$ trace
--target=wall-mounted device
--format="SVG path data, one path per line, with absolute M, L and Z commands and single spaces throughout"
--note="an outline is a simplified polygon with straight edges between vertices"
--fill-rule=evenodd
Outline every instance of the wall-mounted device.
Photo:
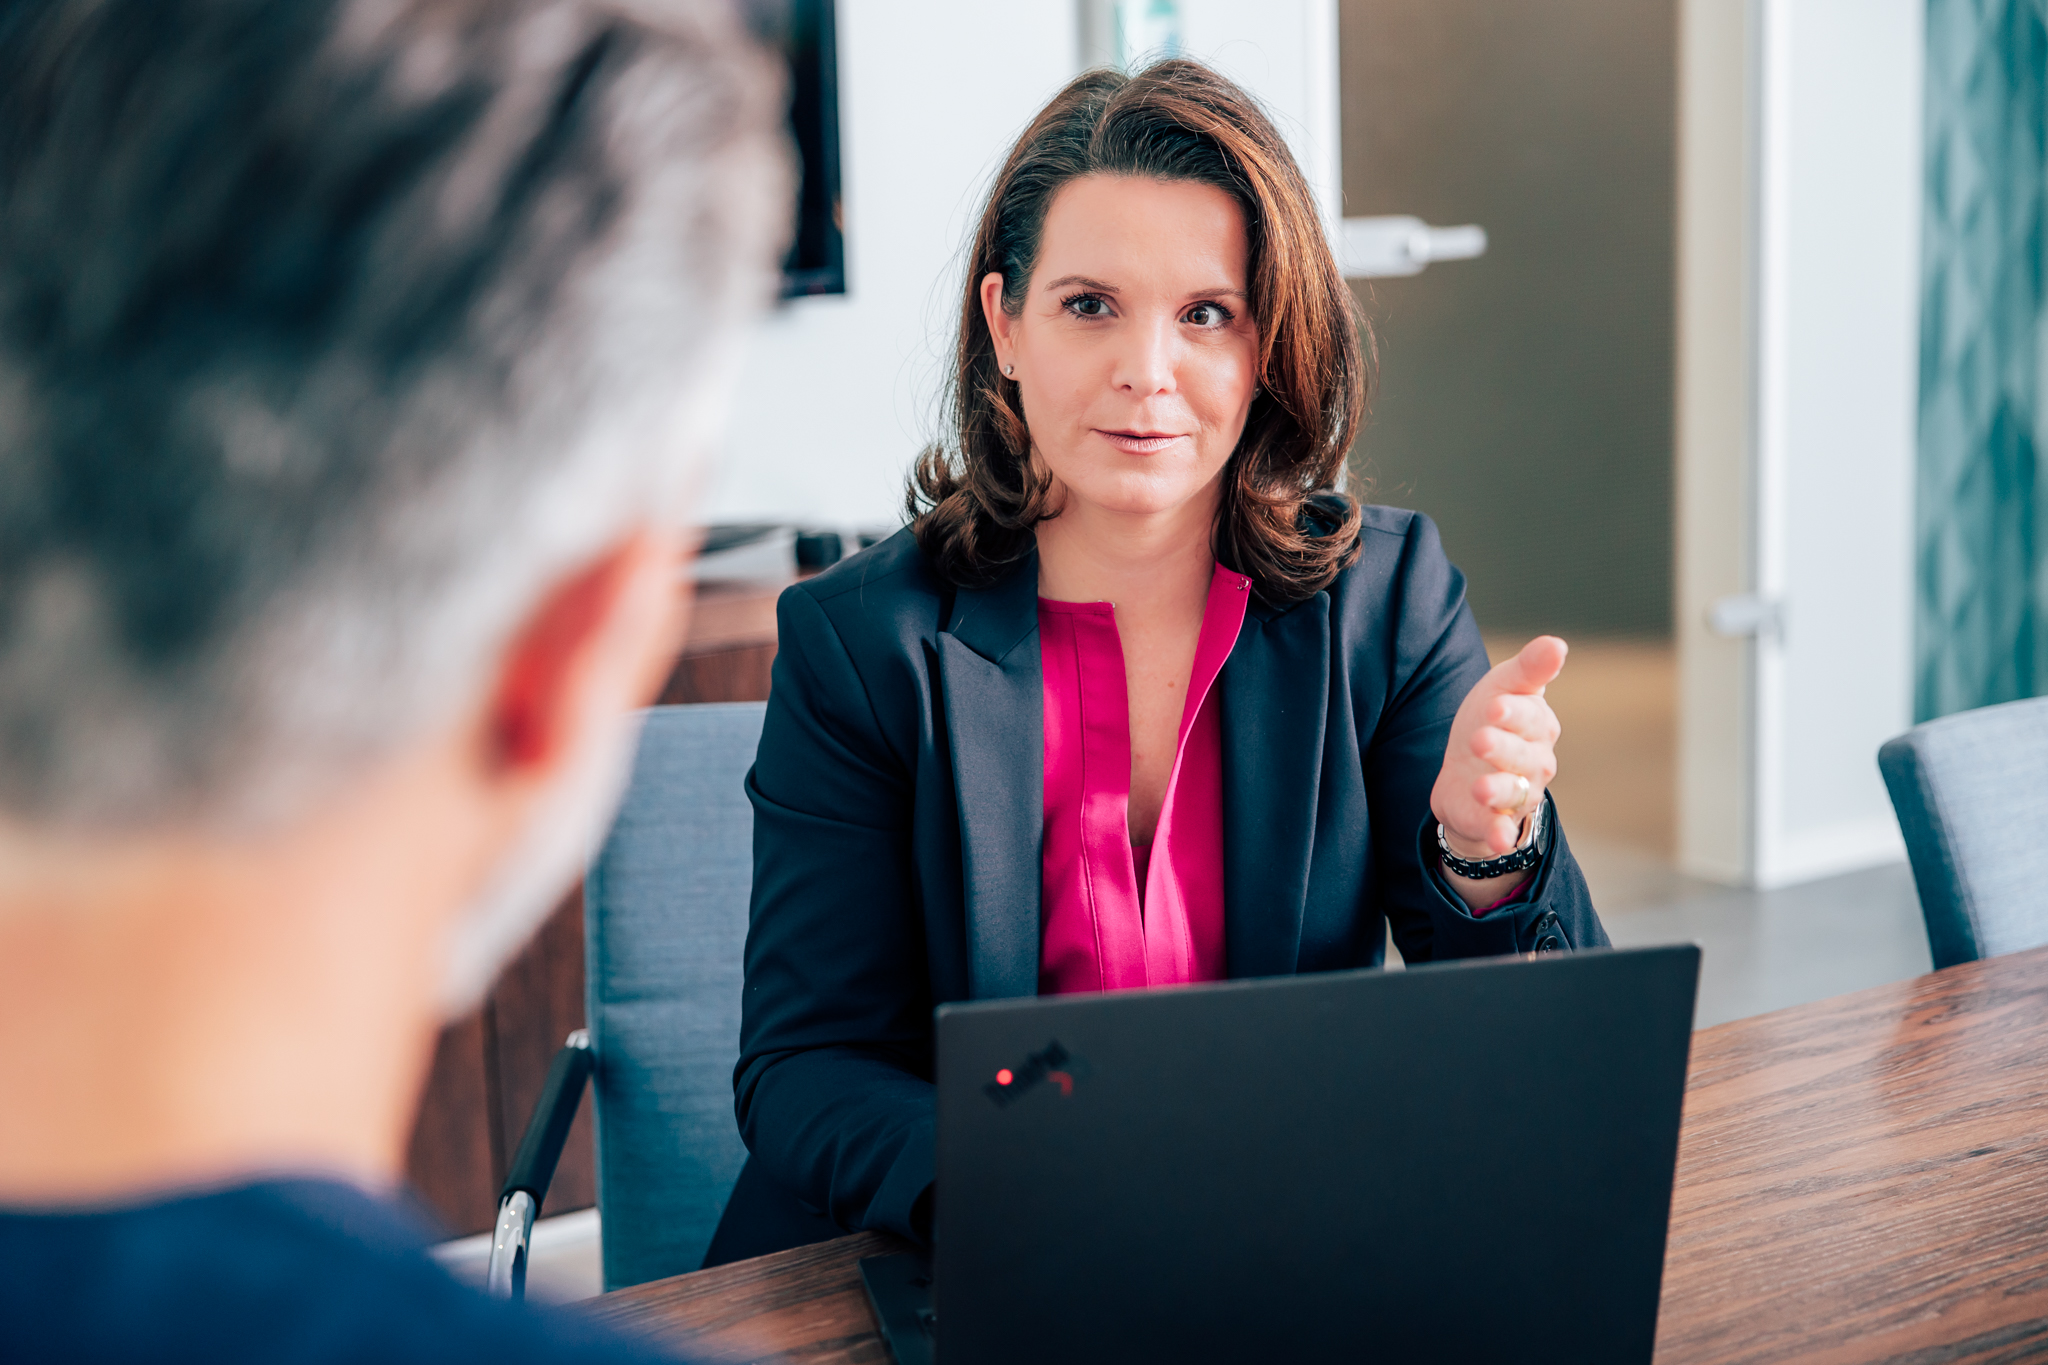
M 843 231 L 835 11 L 834 0 L 775 0 L 756 11 L 787 59 L 790 81 L 789 130 L 801 161 L 797 214 L 793 241 L 784 263 L 782 297 L 847 293 Z

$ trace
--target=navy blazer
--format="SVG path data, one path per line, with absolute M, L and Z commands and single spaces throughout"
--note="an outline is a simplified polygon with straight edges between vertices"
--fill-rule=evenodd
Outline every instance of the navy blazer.
M 934 1177 L 933 1008 L 945 1002 L 1034 995 L 1040 954 L 1043 713 L 1035 554 L 987 589 L 960 589 L 938 578 L 907 530 L 782 593 L 771 699 L 748 792 L 755 809 L 755 866 L 736 1095 L 739 1129 L 764 1174 L 839 1226 L 929 1236 L 915 1210 Z M 1226 956 L 1233 979 L 1380 965 L 1387 925 L 1408 962 L 1608 942 L 1558 825 L 1526 899 L 1475 919 L 1440 879 L 1429 800 L 1456 708 L 1489 666 L 1457 570 L 1445 558 L 1433 523 L 1416 512 L 1366 507 L 1359 560 L 1309 600 L 1277 608 L 1253 601 L 1216 687 L 1222 710 Z

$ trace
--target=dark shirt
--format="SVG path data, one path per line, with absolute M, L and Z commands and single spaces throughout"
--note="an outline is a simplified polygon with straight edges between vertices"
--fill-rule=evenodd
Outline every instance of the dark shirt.
M 302 1180 L 254 1184 L 138 1205 L 81 1211 L 33 1212 L 0 1210 L 0 1361 L 15 1365 L 49 1362 L 261 1362 L 284 1365 L 347 1361 L 387 1365 L 447 1365 L 459 1361 L 643 1364 L 665 1359 L 568 1312 L 504 1304 L 456 1282 L 426 1254 L 428 1230 L 401 1208 L 340 1183 Z

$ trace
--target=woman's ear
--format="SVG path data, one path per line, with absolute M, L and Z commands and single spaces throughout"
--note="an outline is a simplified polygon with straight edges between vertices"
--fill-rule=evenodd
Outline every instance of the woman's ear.
M 1015 321 L 1002 307 L 1004 276 L 999 272 L 989 272 L 980 283 L 980 298 L 989 332 L 995 348 L 998 367 L 1013 365 L 1013 332 Z

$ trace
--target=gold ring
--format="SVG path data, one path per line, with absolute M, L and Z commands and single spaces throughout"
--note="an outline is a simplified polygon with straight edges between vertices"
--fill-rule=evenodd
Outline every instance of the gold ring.
M 1510 804 L 1493 808 L 1497 814 L 1514 816 L 1526 814 L 1531 801 L 1533 790 L 1532 785 L 1525 775 L 1516 774 L 1517 794 L 1515 801 Z

